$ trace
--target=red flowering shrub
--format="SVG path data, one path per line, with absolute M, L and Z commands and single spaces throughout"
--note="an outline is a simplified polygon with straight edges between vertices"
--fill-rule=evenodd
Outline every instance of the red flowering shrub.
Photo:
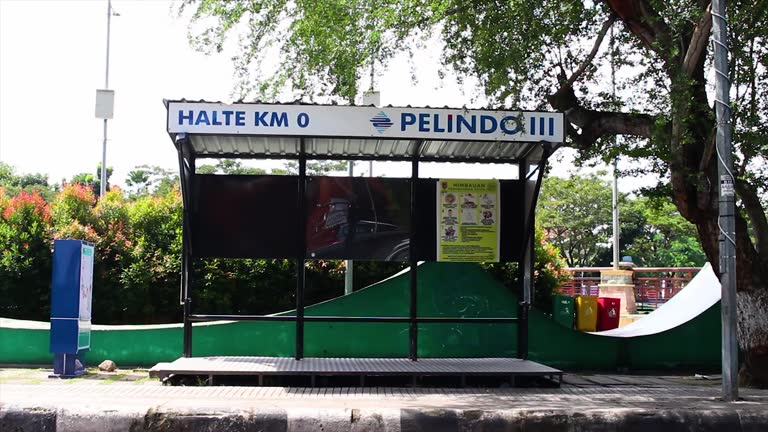
M 0 200 L 2 207 L 2 218 L 0 218 L 0 316 L 33 319 L 47 319 L 49 315 L 49 289 L 51 273 L 51 256 L 52 236 L 50 207 L 37 192 L 30 194 L 23 191 L 13 197 Z
M 10 199 L 5 206 L 3 212 L 3 218 L 8 221 L 12 219 L 21 222 L 25 220 L 25 216 L 15 216 L 18 214 L 35 214 L 45 221 L 50 223 L 50 209 L 47 202 L 36 192 L 30 194 L 23 191 L 16 196 Z
M 52 205 L 52 214 L 55 226 L 64 226 L 70 224 L 71 221 L 75 221 L 84 226 L 91 225 L 95 222 L 92 210 L 96 200 L 91 189 L 79 183 L 70 183 L 65 185 L 56 197 Z

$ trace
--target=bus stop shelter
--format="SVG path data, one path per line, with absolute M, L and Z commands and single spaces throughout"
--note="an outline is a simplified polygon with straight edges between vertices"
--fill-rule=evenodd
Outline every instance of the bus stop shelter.
M 183 246 L 180 299 L 183 309 L 183 357 L 158 369 L 159 376 L 184 375 L 312 375 L 399 373 L 412 376 L 444 372 L 453 367 L 465 374 L 562 376 L 562 372 L 528 360 L 528 313 L 533 296 L 534 230 L 535 207 L 547 159 L 564 141 L 565 126 L 563 113 L 434 108 L 244 103 L 232 104 L 167 100 L 167 129 L 178 153 L 183 203 Z M 399 261 L 408 263 L 410 283 L 408 316 L 305 316 L 305 261 L 312 259 L 353 259 Z M 295 313 L 272 315 L 212 314 L 197 310 L 194 303 L 192 260 L 214 258 L 279 258 L 296 260 Z M 515 317 L 446 317 L 422 316 L 417 309 L 419 261 L 517 262 L 522 272 L 517 294 L 520 300 Z M 304 327 L 307 322 L 408 323 L 408 359 L 367 359 L 367 367 L 348 368 L 349 364 L 360 364 L 360 359 L 346 358 L 327 359 L 304 357 Z M 295 323 L 295 351 L 293 359 L 244 358 L 229 362 L 193 356 L 193 322 L 220 321 L 286 321 Z M 443 359 L 418 357 L 418 336 L 420 323 L 502 323 L 517 327 L 517 354 L 515 359 Z M 410 163 L 410 179 L 320 178 L 307 175 L 307 160 L 398 161 Z M 296 160 L 298 173 L 286 176 L 237 176 L 197 174 L 195 165 L 200 158 Z M 513 164 L 516 180 L 483 182 L 464 179 L 426 179 L 418 175 L 421 162 L 492 164 Z M 358 208 L 347 195 L 364 187 L 376 216 L 370 218 L 370 208 Z M 264 205 L 284 209 L 278 222 L 263 223 Z

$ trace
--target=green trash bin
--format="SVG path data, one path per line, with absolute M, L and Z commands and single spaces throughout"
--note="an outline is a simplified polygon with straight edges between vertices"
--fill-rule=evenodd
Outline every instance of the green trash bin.
M 574 298 L 569 296 L 557 295 L 553 299 L 553 317 L 554 321 L 568 328 L 573 328 L 574 322 Z

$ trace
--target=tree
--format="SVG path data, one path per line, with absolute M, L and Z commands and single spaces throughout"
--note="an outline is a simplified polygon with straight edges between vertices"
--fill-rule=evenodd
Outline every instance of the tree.
M 220 159 L 214 165 L 206 164 L 200 166 L 196 168 L 196 174 L 217 174 L 240 175 L 255 175 L 266 174 L 265 169 L 244 166 L 241 161 L 230 159 Z
M 413 52 L 431 36 L 439 36 L 443 44 L 443 64 L 463 76 L 475 76 L 492 103 L 520 108 L 552 108 L 567 114 L 568 144 L 581 150 L 582 157 L 612 159 L 621 154 L 642 162 L 640 172 L 655 172 L 663 181 L 654 192 L 671 200 L 685 219 L 694 224 L 708 260 L 719 270 L 718 183 L 713 103 L 709 93 L 711 60 L 707 42 L 713 21 L 708 1 L 604 0 L 595 2 L 450 0 L 384 1 L 380 0 L 291 2 L 259 0 L 184 0 L 181 9 L 193 7 L 191 42 L 204 51 L 220 53 L 228 35 L 244 30 L 240 55 L 234 57 L 240 97 L 253 93 L 271 100 L 278 94 L 309 98 L 332 94 L 349 101 L 357 94 L 360 78 L 373 62 L 384 64 L 399 52 Z M 768 0 L 735 0 L 728 3 L 730 46 L 730 75 L 734 105 L 735 184 L 739 209 L 736 216 L 736 237 L 739 344 L 746 353 L 742 379 L 768 385 L 768 222 L 765 197 L 768 186 L 768 65 Z M 616 99 L 600 84 L 608 80 L 609 61 L 618 67 L 618 91 Z M 276 73 L 260 69 L 275 62 L 261 60 L 280 55 Z M 606 36 L 612 27 L 616 34 L 606 49 Z
M 146 170 L 142 169 L 136 169 L 129 172 L 127 177 L 125 181 L 127 186 L 135 189 L 134 193 L 138 195 L 144 194 L 148 193 L 150 176 Z
M 597 259 L 605 249 L 609 249 L 612 229 L 612 194 L 610 184 L 595 174 L 587 176 L 572 175 L 566 179 L 552 176 L 545 178 L 542 185 L 537 212 L 537 221 L 546 234 L 548 241 L 558 248 L 569 267 L 599 265 Z
M 95 196 L 99 196 L 100 192 L 101 178 L 101 162 L 99 162 L 96 168 L 95 174 L 83 173 L 78 174 L 72 177 L 71 182 L 80 184 L 89 187 L 93 192 Z M 110 190 L 110 183 L 109 181 L 113 173 L 113 167 L 107 167 L 106 172 L 106 184 L 107 182 L 106 191 Z
M 131 190 L 131 196 L 138 197 L 148 194 L 163 196 L 170 192 L 174 187 L 178 187 L 179 182 L 179 178 L 174 171 L 157 166 L 145 165 L 140 165 L 128 173 L 126 180 L 126 184 Z
M 70 183 L 76 183 L 88 187 L 92 189 L 95 183 L 95 178 L 93 174 L 85 173 L 80 173 L 75 175 L 71 178 Z
M 0 187 L 4 187 L 8 193 L 15 196 L 18 192 L 23 191 L 32 194 L 36 193 L 40 195 L 46 200 L 52 199 L 56 191 L 55 187 L 48 184 L 48 175 L 39 173 L 18 175 L 12 166 L 0 161 Z
M 306 171 L 307 175 L 313 175 L 318 176 L 329 175 L 335 173 L 346 173 L 349 167 L 349 161 L 317 160 L 315 161 L 308 161 L 306 165 Z M 290 161 L 285 164 L 284 173 L 287 174 L 294 175 L 298 174 L 298 163 L 294 161 Z
M 613 257 L 612 234 L 611 187 L 609 182 L 600 178 L 603 172 L 584 176 L 572 175 L 567 179 L 551 176 L 544 179 L 537 209 L 537 221 L 548 235 L 548 241 L 557 247 L 569 266 L 611 266 Z M 621 193 L 619 197 L 620 221 L 620 255 L 630 255 L 638 266 L 669 267 L 701 266 L 706 260 L 696 235 L 695 227 L 681 216 L 675 207 L 666 199 L 627 196 Z
M 706 258 L 696 235 L 695 227 L 689 222 L 682 218 L 673 204 L 667 201 L 653 200 L 643 197 L 628 202 L 623 210 L 630 215 L 636 214 L 640 216 L 640 225 L 635 225 L 635 235 L 627 240 L 622 250 L 624 254 L 632 256 L 634 263 L 640 266 L 657 267 L 678 267 L 701 266 L 706 262 Z

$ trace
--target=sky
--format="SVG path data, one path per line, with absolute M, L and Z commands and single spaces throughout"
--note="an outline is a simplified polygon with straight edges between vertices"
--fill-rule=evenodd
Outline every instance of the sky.
M 103 122 L 94 116 L 95 92 L 105 84 L 107 0 L 72 1 L 0 0 L 0 160 L 15 167 L 18 173 L 46 173 L 51 182 L 59 182 L 81 172 L 94 173 L 102 156 Z M 164 99 L 232 101 L 233 69 L 228 55 L 207 56 L 192 49 L 187 42 L 187 17 L 177 17 L 168 0 L 114 1 L 113 8 L 120 16 L 111 17 L 109 87 L 115 91 L 115 114 L 108 124 L 107 165 L 115 168 L 111 183 L 123 185 L 129 171 L 143 163 L 174 170 L 178 169 L 178 159 L 166 129 Z M 437 79 L 438 56 L 436 52 L 422 54 L 416 67 L 417 83 L 410 82 L 411 66 L 404 58 L 397 59 L 377 78 L 376 87 L 381 93 L 381 104 L 443 107 L 452 106 L 482 107 L 483 99 L 478 99 L 471 80 L 462 85 L 457 84 L 455 78 Z M 486 167 L 478 165 L 464 165 L 457 167 L 424 167 L 422 175 L 437 177 L 509 178 L 510 167 Z M 373 175 L 407 175 L 408 165 L 376 163 Z M 566 175 L 572 166 L 568 151 L 560 150 L 564 162 L 555 162 L 554 174 Z M 619 187 L 627 192 L 639 184 L 630 180 L 620 180 Z M 367 172 L 368 163 L 360 163 L 356 169 Z

